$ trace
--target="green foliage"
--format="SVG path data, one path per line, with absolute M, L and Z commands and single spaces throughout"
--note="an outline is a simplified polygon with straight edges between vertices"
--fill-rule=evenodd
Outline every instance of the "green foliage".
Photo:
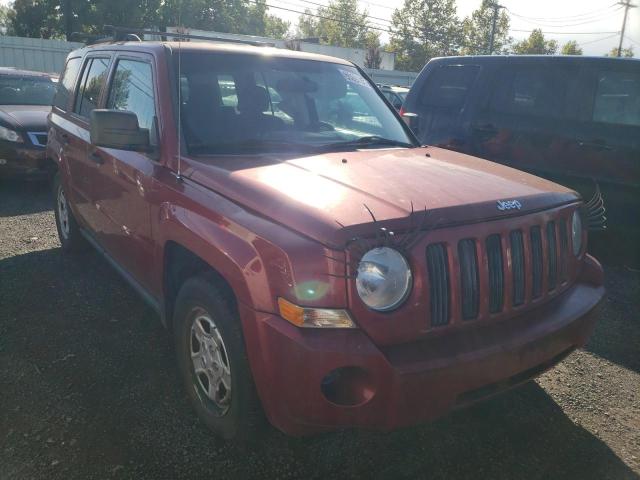
M 0 33 L 7 35 L 13 35 L 13 28 L 11 18 L 12 20 L 13 9 L 8 6 L 4 5 L 0 5 Z
M 514 44 L 512 50 L 514 54 L 535 54 L 552 55 L 556 53 L 558 49 L 558 43 L 554 40 L 545 40 L 545 37 L 540 29 L 534 29 L 528 38 Z
M 379 69 L 382 61 L 380 38 L 378 34 L 372 31 L 367 33 L 366 44 L 367 51 L 365 57 L 365 63 L 364 65 L 366 68 Z
M 438 56 L 454 55 L 459 53 L 462 41 L 462 27 L 456 15 L 455 0 L 404 0 L 403 6 L 394 12 L 392 18 L 392 30 L 391 39 L 388 49 L 396 53 L 396 68 L 400 70 L 419 71 L 429 59 Z
M 264 0 L 257 3 L 251 0 L 60 0 L 15 0 L 13 8 L 9 13 L 11 28 L 16 35 L 41 38 L 62 37 L 67 33 L 74 31 L 89 33 L 101 33 L 103 25 L 108 24 L 138 28 L 162 27 L 183 25 L 191 28 L 223 32 L 284 37 L 289 29 L 288 23 L 268 14 Z M 67 25 L 67 19 L 71 19 L 71 24 Z
M 301 38 L 320 38 L 321 42 L 335 46 L 357 48 L 366 48 L 371 29 L 368 23 L 366 10 L 359 10 L 357 0 L 333 0 L 325 7 L 319 7 L 316 12 L 317 18 L 309 15 L 302 15 L 299 20 L 297 30 L 297 36 Z M 305 13 L 313 13 L 307 9 Z
M 582 55 L 583 51 L 579 46 L 577 42 L 573 40 L 571 40 L 564 44 L 561 50 L 561 54 L 566 55 Z
M 271 38 L 282 39 L 287 38 L 291 26 L 290 22 L 283 20 L 276 16 L 267 14 L 264 18 L 264 35 Z
M 633 46 L 630 45 L 628 48 L 622 48 L 621 51 L 621 57 L 630 58 L 634 57 L 634 53 Z M 605 56 L 612 57 L 617 57 L 618 55 L 618 48 L 614 46 L 609 52 L 605 54 Z
M 55 9 L 58 2 L 54 0 L 15 0 L 13 7 L 13 11 L 9 12 L 11 25 L 11 29 L 15 35 L 22 36 L 44 38 L 54 38 L 62 35 L 62 20 L 61 13 Z
M 489 54 L 489 50 L 494 11 L 493 6 L 494 2 L 491 0 L 482 0 L 480 7 L 476 10 L 472 12 L 471 16 L 464 19 L 463 23 L 464 45 L 462 49 L 462 54 L 469 55 Z M 511 40 L 509 33 L 510 20 L 507 12 L 502 8 L 497 16 L 493 48 L 493 53 L 504 53 Z

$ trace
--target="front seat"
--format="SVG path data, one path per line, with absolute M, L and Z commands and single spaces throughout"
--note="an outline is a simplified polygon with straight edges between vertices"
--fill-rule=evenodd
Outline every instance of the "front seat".
M 264 113 L 270 111 L 270 98 L 266 89 L 260 86 L 254 85 L 241 92 L 238 96 L 238 103 L 237 108 L 239 112 L 240 122 L 246 133 L 247 138 L 258 138 L 270 132 L 284 128 L 284 121 L 270 113 Z

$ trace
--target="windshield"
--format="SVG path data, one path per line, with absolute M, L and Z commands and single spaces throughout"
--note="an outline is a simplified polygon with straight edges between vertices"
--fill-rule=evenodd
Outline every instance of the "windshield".
M 55 84 L 47 77 L 2 75 L 0 78 L 0 105 L 51 105 L 55 91 Z
M 182 126 L 190 154 L 237 153 L 259 149 L 264 150 L 375 148 L 395 146 L 413 146 L 412 141 L 398 120 L 371 85 L 355 67 L 316 61 L 253 55 L 182 53 L 180 85 Z

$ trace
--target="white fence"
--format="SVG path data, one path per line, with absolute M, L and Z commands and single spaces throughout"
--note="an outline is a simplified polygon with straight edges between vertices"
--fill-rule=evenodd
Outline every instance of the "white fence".
M 402 71 L 392 70 L 368 69 L 364 69 L 374 82 L 380 84 L 397 85 L 410 87 L 418 76 L 419 73 Z
M 82 43 L 19 37 L 0 36 L 0 66 L 21 68 L 31 70 L 57 73 L 61 72 L 67 55 L 70 51 L 82 47 Z M 417 77 L 417 73 L 383 69 L 365 69 L 369 75 L 376 83 L 410 86 Z M 343 56 L 345 52 L 352 53 L 357 50 L 351 49 L 341 49 L 337 47 L 328 47 L 335 56 Z M 235 37 L 244 37 L 239 35 Z
M 20 37 L 4 36 L 0 36 L 0 66 L 7 67 L 13 67 L 31 70 L 55 73 L 60 73 L 63 67 L 67 54 L 71 51 L 84 45 L 81 43 Z

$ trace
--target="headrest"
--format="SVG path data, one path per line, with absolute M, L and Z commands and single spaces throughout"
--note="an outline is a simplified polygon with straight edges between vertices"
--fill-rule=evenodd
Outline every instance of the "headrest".
M 258 86 L 252 86 L 241 92 L 241 95 L 238 95 L 238 103 L 237 107 L 239 112 L 244 113 L 260 113 L 269 109 L 270 100 L 268 92 L 264 87 Z

